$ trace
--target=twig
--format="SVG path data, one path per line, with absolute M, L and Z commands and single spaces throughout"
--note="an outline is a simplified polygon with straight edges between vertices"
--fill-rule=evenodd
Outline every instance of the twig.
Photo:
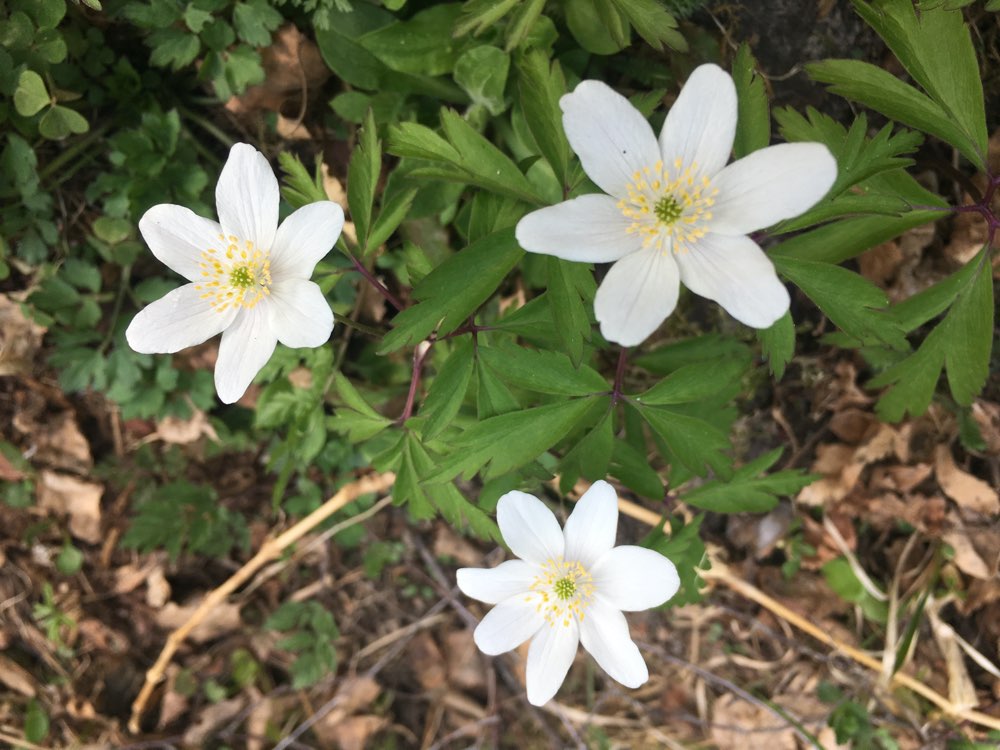
M 211 611 L 266 564 L 281 555 L 284 550 L 333 514 L 363 494 L 384 491 L 393 484 L 395 477 L 391 472 L 368 476 L 344 486 L 322 506 L 277 537 L 266 541 L 258 553 L 221 585 L 209 593 L 185 623 L 170 633 L 161 653 L 152 667 L 147 671 L 145 681 L 139 694 L 133 703 L 128 728 L 133 733 L 139 733 L 141 716 L 156 684 L 161 680 L 173 656 L 192 630 L 200 624 Z
M 26 740 L 4 732 L 0 732 L 0 741 L 2 741 L 10 743 L 12 747 L 24 748 L 27 750 L 51 750 L 43 746 L 32 743 Z

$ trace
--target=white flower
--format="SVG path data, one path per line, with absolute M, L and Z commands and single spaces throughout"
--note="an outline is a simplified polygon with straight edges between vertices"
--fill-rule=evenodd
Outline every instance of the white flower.
M 715 65 L 701 65 L 691 75 L 665 120 L 658 142 L 647 120 L 623 97 L 599 81 L 584 81 L 560 100 L 566 134 L 587 175 L 605 194 L 588 194 L 526 215 L 517 225 L 516 236 L 523 249 L 579 262 L 614 262 L 595 295 L 595 314 L 605 338 L 625 346 L 637 345 L 653 332 L 676 307 L 680 282 L 699 295 L 715 300 L 739 321 L 756 328 L 769 327 L 787 311 L 790 299 L 767 256 L 746 234 L 802 213 L 823 198 L 836 178 L 836 163 L 826 146 L 816 143 L 783 144 L 764 148 L 726 166 L 733 144 L 737 118 L 737 96 L 731 76 Z
M 552 698 L 562 683 L 581 643 L 608 675 L 627 687 L 636 688 L 649 679 L 646 665 L 630 635 L 623 611 L 637 611 L 655 607 L 670 599 L 679 589 L 679 576 L 673 563 L 655 551 L 635 546 L 614 546 L 618 518 L 617 493 L 608 483 L 599 480 L 581 497 L 562 531 L 553 513 L 536 497 L 515 490 L 498 500 L 497 520 L 504 539 L 519 560 L 511 560 L 491 569 L 464 568 L 457 571 L 458 586 L 466 595 L 495 606 L 483 619 L 474 632 L 475 643 L 485 654 L 496 655 L 513 649 L 530 638 L 526 670 L 527 698 L 533 705 L 542 705 Z
M 299 208 L 278 227 L 279 185 L 265 157 L 248 144 L 235 144 L 232 149 L 215 188 L 219 223 L 200 217 L 182 206 L 162 204 L 150 208 L 139 222 L 140 231 L 156 258 L 190 282 L 144 308 L 133 320 L 125 333 L 130 347 L 141 353 L 173 353 L 222 333 L 214 381 L 221 401 L 229 404 L 238 400 L 274 351 L 277 342 L 293 348 L 320 346 L 330 338 L 334 316 L 319 287 L 309 279 L 316 264 L 332 248 L 344 224 L 342 207 L 326 200 Z

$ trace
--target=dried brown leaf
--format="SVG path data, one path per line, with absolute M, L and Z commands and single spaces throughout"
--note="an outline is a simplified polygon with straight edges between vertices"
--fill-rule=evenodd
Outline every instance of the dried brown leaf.
M 994 514 L 1000 511 L 1000 496 L 989 484 L 958 468 L 954 461 L 950 448 L 946 445 L 938 445 L 935 451 L 935 471 L 938 481 L 946 495 L 963 508 L 979 513 Z
M 81 480 L 71 476 L 45 470 L 40 475 L 37 491 L 39 506 L 62 515 L 69 515 L 69 532 L 76 538 L 91 544 L 97 544 L 102 542 L 100 501 L 104 491 L 102 485 Z

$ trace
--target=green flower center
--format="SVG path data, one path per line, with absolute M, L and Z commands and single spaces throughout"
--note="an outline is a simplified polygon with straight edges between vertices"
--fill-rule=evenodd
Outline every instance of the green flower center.
M 255 283 L 250 270 L 247 266 L 238 266 L 232 269 L 230 276 L 230 286 L 247 289 Z
M 671 225 L 681 217 L 683 210 L 681 206 L 672 195 L 664 195 L 654 204 L 654 213 L 661 223 L 667 225 Z
M 560 599 L 566 601 L 573 597 L 577 590 L 576 582 L 573 578 L 565 577 L 556 581 L 553 587 L 554 594 Z

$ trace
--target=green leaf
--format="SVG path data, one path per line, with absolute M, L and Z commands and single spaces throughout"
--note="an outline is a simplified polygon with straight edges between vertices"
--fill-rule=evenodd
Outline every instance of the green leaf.
M 707 467 L 722 475 L 728 475 L 730 471 L 730 459 L 724 453 L 730 449 L 729 440 L 724 432 L 706 421 L 673 410 L 636 404 L 642 417 L 657 434 L 663 439 L 670 450 L 681 463 L 696 475 L 705 476 Z
M 982 158 L 977 150 L 978 146 L 944 108 L 930 97 L 881 68 L 866 62 L 851 60 L 827 60 L 806 65 L 807 73 L 814 79 L 830 85 L 830 91 L 875 110 L 892 119 L 938 137 L 956 147 L 975 165 L 982 167 Z
M 455 36 L 463 36 L 471 32 L 477 37 L 491 27 L 519 4 L 521 0 L 470 0 L 462 5 L 461 13 L 455 24 L 453 32 Z
M 546 259 L 548 278 L 548 297 L 556 332 L 571 360 L 575 365 L 582 361 L 585 341 L 589 340 L 591 331 L 590 319 L 577 281 L 581 272 L 586 274 L 589 283 L 593 283 L 589 269 L 585 266 L 550 256 Z
M 994 314 L 993 285 L 988 245 L 970 263 L 979 266 L 972 282 L 958 298 L 943 324 L 949 328 L 946 341 L 945 362 L 951 393 L 960 405 L 969 406 L 985 386 L 990 370 L 990 357 L 994 334 L 993 330 Z
M 554 26 L 548 18 L 541 15 L 545 5 L 545 0 L 527 0 L 520 4 L 510 21 L 507 29 L 505 50 L 509 52 L 527 42 L 526 47 L 550 48 L 557 36 Z
M 448 481 L 460 473 L 468 475 L 477 471 L 489 461 L 489 468 L 484 478 L 496 477 L 536 459 L 563 438 L 594 408 L 607 407 L 608 399 L 580 398 L 498 415 L 482 420 L 463 432 L 453 444 L 453 454 L 442 461 L 436 470 L 426 478 L 430 481 Z
M 855 0 L 854 5 L 860 15 L 876 30 L 909 73 L 932 97 L 963 132 L 978 159 L 970 157 L 972 163 L 982 166 L 987 150 L 987 133 L 982 82 L 975 49 L 961 10 L 949 10 L 940 5 L 921 4 L 919 15 L 911 2 L 883 2 L 871 3 Z
M 566 82 L 558 62 L 549 60 L 545 54 L 537 49 L 523 55 L 517 65 L 520 102 L 528 126 L 542 156 L 548 161 L 560 183 L 565 185 L 567 181 L 570 148 L 563 129 L 559 100 L 566 90 Z
M 406 21 L 398 21 L 360 37 L 360 44 L 391 69 L 406 73 L 434 76 L 450 73 L 464 46 L 452 36 L 452 30 L 462 10 L 461 3 L 445 3 L 422 10 Z
M 192 33 L 199 34 L 207 23 L 211 21 L 213 17 L 211 12 L 200 8 L 193 4 L 189 4 L 184 11 L 183 16 L 185 24 Z
M 605 478 L 615 445 L 613 430 L 613 410 L 608 409 L 598 423 L 566 453 L 561 462 L 563 469 L 563 478 L 567 478 L 567 469 L 573 476 L 573 484 L 575 484 L 575 478 L 580 475 L 591 481 Z
M 750 350 L 746 345 L 736 339 L 713 333 L 687 339 L 660 347 L 650 352 L 641 354 L 634 359 L 634 363 L 657 375 L 667 375 L 685 365 L 719 359 L 724 357 L 745 360 L 750 356 Z
M 281 191 L 282 195 L 291 205 L 294 210 L 310 203 L 329 200 L 323 184 L 320 159 L 317 158 L 314 175 L 310 175 L 298 157 L 289 152 L 285 151 L 278 154 L 279 164 L 285 175 Z
M 914 416 L 919 416 L 925 412 L 932 398 L 945 360 L 946 348 L 946 326 L 942 324 L 935 328 L 926 338 L 917 351 L 886 370 L 868 383 L 868 387 L 894 386 L 881 396 L 876 405 L 876 411 L 882 420 L 889 422 L 899 422 L 907 412 Z
M 967 287 L 981 268 L 974 258 L 950 276 L 893 306 L 888 313 L 903 331 L 912 331 L 948 309 L 960 292 Z
M 201 48 L 199 37 L 182 29 L 167 27 L 153 32 L 150 36 L 148 42 L 152 49 L 150 63 L 155 66 L 162 67 L 169 67 L 175 71 L 187 66 L 196 58 Z
M 677 31 L 677 22 L 659 0 L 611 0 L 615 6 L 648 44 L 658 51 L 662 51 L 664 43 L 678 52 L 686 52 L 688 48 L 687 43 Z
M 436 327 L 440 336 L 449 333 L 467 320 L 481 304 L 495 292 L 501 281 L 523 255 L 514 237 L 513 230 L 508 229 L 489 235 L 446 259 L 413 288 L 413 297 L 419 302 L 398 315 L 394 321 L 395 328 L 384 338 L 380 352 L 385 353 L 423 339 Z
M 460 339 L 432 382 L 420 413 L 428 418 L 423 426 L 422 433 L 424 440 L 429 440 L 437 436 L 443 429 L 449 425 L 461 407 L 468 389 L 474 366 L 472 336 L 467 336 Z
M 906 349 L 906 342 L 904 336 L 895 323 L 885 312 L 888 300 L 884 293 L 871 282 L 858 274 L 841 267 L 830 264 L 794 259 L 782 256 L 773 256 L 777 269 L 798 286 L 812 299 L 828 318 L 846 333 L 864 343 L 882 342 L 896 349 Z
M 364 247 L 364 254 L 368 254 L 378 249 L 396 230 L 406 217 L 418 192 L 417 188 L 394 193 L 383 203 L 379 213 L 371 229 Z
M 374 196 L 381 169 L 381 145 L 377 135 L 377 129 L 372 112 L 369 110 L 364 124 L 360 130 L 358 142 L 352 154 L 348 168 L 347 195 L 351 217 L 355 225 L 359 243 L 363 248 L 367 247 Z
M 782 449 L 778 448 L 737 469 L 728 481 L 711 480 L 683 494 L 682 499 L 685 503 L 706 510 L 725 513 L 744 512 L 765 512 L 776 506 L 780 498 L 794 495 L 817 478 L 800 470 L 787 470 L 765 475 L 766 471 L 781 457 Z
M 541 350 L 531 350 L 516 346 L 479 346 L 477 357 L 509 385 L 538 393 L 565 396 L 583 396 L 599 394 L 610 391 L 609 385 L 599 373 L 584 364 L 576 368 L 567 357 L 561 353 Z
M 780 380 L 783 376 L 786 366 L 791 360 L 794 354 L 795 344 L 795 335 L 794 324 L 790 312 L 786 312 L 777 322 L 767 329 L 760 329 L 756 331 L 758 340 L 761 345 L 762 353 L 768 361 L 769 369 L 776 379 Z
M 641 541 L 641 546 L 648 547 L 665 556 L 675 564 L 679 575 L 681 584 L 679 592 L 668 602 L 668 606 L 672 607 L 701 602 L 700 586 L 703 584 L 698 571 L 709 567 L 704 544 L 699 532 L 704 515 L 700 513 L 686 523 L 679 514 L 669 517 L 671 531 L 669 536 L 664 536 L 662 524 Z
M 748 356 L 739 358 L 727 358 L 687 365 L 678 369 L 642 394 L 632 398 L 637 404 L 659 406 L 694 402 L 706 400 L 725 390 L 731 390 L 738 385 L 751 364 Z
M 510 65 L 510 58 L 502 49 L 484 44 L 468 50 L 456 60 L 453 78 L 469 96 L 473 103 L 483 106 L 493 115 L 500 115 L 507 107 L 504 94 Z
M 34 0 L 27 6 L 33 17 L 36 25 L 40 29 L 55 29 L 66 14 L 66 5 L 65 0 Z
M 271 33 L 281 25 L 283 18 L 280 12 L 263 0 L 250 0 L 246 2 L 237 2 L 233 8 L 233 24 L 239 38 L 248 44 L 257 47 L 268 47 L 271 42 Z
M 24 731 L 25 739 L 32 743 L 39 743 L 45 740 L 48 735 L 50 728 L 50 720 L 41 703 L 35 699 L 31 699 L 28 704 L 24 720 Z
M 89 131 L 89 125 L 86 119 L 76 111 L 60 105 L 54 105 L 43 115 L 38 124 L 39 134 L 51 140 L 60 140 L 71 134 L 81 134 Z
M 599 55 L 609 55 L 617 53 L 628 44 L 628 31 L 627 22 L 617 10 L 608 4 L 610 0 L 566 0 L 564 5 L 567 25 L 576 42 L 588 52 Z M 596 5 L 599 1 L 603 10 L 609 11 L 603 18 Z
M 18 80 L 17 88 L 14 93 L 14 102 L 17 112 L 23 116 L 29 117 L 34 115 L 52 102 L 43 80 L 39 74 L 32 70 L 26 69 L 21 74 Z
M 732 73 L 738 99 L 738 122 L 734 146 L 734 155 L 737 160 L 770 144 L 771 131 L 768 99 L 763 80 L 757 73 L 755 60 L 747 43 L 742 43 L 733 61 Z
M 476 364 L 477 410 L 477 418 L 481 420 L 501 414 L 516 411 L 520 406 L 507 387 L 492 370 L 477 360 Z
M 631 445 L 623 440 L 616 440 L 614 446 L 614 450 L 608 473 L 618 479 L 634 492 L 641 496 L 658 501 L 662 500 L 665 494 L 664 482 L 659 475 L 650 465 L 647 456 L 637 450 Z

